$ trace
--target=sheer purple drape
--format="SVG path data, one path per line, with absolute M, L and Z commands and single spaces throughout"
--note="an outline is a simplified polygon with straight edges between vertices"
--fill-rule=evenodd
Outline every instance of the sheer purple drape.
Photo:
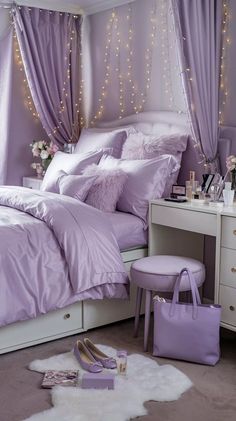
M 195 138 L 204 154 L 206 163 L 210 171 L 218 169 L 217 149 L 218 145 L 218 135 L 219 131 L 218 124 L 219 79 L 220 69 L 221 41 L 222 0 L 172 0 L 173 9 L 177 32 L 180 42 L 180 56 L 183 68 L 183 78 L 192 125 Z
M 65 143 L 73 142 L 77 141 L 79 134 L 79 109 L 80 45 L 80 37 L 81 17 L 66 13 L 57 12 L 25 7 L 15 7 L 13 14 L 14 23 L 24 65 L 33 100 L 40 119 L 47 134 L 54 142 L 61 146 Z
M 1 62 L 0 71 L 0 91 L 1 95 L 0 108 L 0 171 L 0 184 L 5 184 L 7 176 L 7 162 L 9 142 L 9 133 L 11 121 L 10 108 L 11 110 L 12 86 L 12 74 L 13 48 L 13 44 L 12 27 L 8 28 L 0 40 L 0 58 Z

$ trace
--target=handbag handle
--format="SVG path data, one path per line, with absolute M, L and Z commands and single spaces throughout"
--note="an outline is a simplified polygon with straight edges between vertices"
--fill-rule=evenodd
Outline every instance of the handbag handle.
M 186 272 L 188 276 L 191 290 L 192 294 L 193 304 L 193 316 L 192 314 L 193 320 L 197 318 L 198 305 L 200 305 L 201 301 L 198 289 L 196 283 L 196 282 L 191 271 L 187 268 L 183 268 L 180 273 L 175 283 L 174 292 L 172 300 L 172 302 L 170 310 L 170 317 L 174 316 L 176 304 L 178 300 L 179 296 L 179 291 L 181 279 L 183 274 Z

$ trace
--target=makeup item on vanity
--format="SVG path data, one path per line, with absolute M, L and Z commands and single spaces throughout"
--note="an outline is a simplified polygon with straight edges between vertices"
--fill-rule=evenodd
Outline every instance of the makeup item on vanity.
M 174 184 L 172 187 L 172 191 L 170 196 L 173 197 L 186 196 L 186 186 L 184 185 L 180 185 Z
M 224 188 L 223 193 L 224 205 L 228 207 L 233 205 L 235 191 L 233 190 L 231 190 L 231 182 L 225 182 L 225 190 Z
M 97 373 L 102 371 L 103 369 L 103 365 L 93 357 L 93 356 L 82 341 L 78 340 L 75 345 L 73 350 L 74 354 L 82 368 L 85 370 L 93 373 Z
M 63 386 L 71 386 L 76 387 L 78 384 L 78 379 L 79 371 L 77 370 L 47 370 L 44 375 L 43 380 L 41 386 L 43 388 L 51 388 L 58 385 Z
M 123 350 L 119 350 L 118 352 L 117 350 L 117 373 L 120 375 L 125 376 L 127 373 L 127 351 Z
M 87 338 L 85 338 L 84 341 L 84 343 L 87 348 L 91 354 L 92 354 L 96 361 L 100 362 L 104 368 L 111 369 L 115 369 L 117 366 L 115 358 L 110 357 L 108 356 L 104 353 L 96 346 L 94 345 L 92 341 Z
M 173 202 L 182 203 L 187 201 L 186 194 L 186 189 L 185 185 L 180 185 L 174 184 L 172 187 L 172 192 L 170 193 L 170 197 L 164 199 L 165 201 L 169 201 Z
M 83 375 L 81 385 L 82 389 L 114 389 L 114 385 L 115 375 L 112 373 L 107 373 L 86 373 Z
M 203 177 L 202 190 L 203 192 L 208 193 L 209 191 L 209 189 L 214 178 L 214 174 L 203 174 L 202 177 Z
M 209 204 L 211 200 L 211 195 L 209 193 L 205 193 L 204 198 L 204 204 Z
M 177 197 L 171 197 L 169 198 L 164 198 L 165 201 L 173 202 L 178 203 L 184 203 L 188 201 L 187 198 Z
M 190 200 L 193 198 L 194 198 L 194 194 L 196 193 L 198 186 L 199 188 L 199 183 L 196 179 L 195 181 L 195 171 L 190 171 L 189 176 L 189 180 L 186 181 L 186 195 L 189 201 Z

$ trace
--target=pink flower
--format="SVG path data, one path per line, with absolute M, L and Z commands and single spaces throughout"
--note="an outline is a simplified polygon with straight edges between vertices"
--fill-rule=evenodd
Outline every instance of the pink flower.
M 55 144 L 51 144 L 53 145 L 50 145 L 52 149 L 53 153 L 56 153 L 59 149 L 57 145 Z
M 40 155 L 39 150 L 38 149 L 34 149 L 33 148 L 32 153 L 34 157 L 39 157 Z

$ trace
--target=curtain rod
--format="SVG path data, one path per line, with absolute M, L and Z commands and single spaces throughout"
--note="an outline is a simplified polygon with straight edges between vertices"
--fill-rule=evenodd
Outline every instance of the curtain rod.
M 29 7 L 38 8 L 44 10 L 49 10 L 56 11 L 64 13 L 68 13 L 74 15 L 83 15 L 84 13 L 82 9 L 79 10 L 75 12 L 76 11 L 69 11 L 57 9 L 49 9 L 41 6 L 35 6 L 25 5 L 26 6 L 24 7 Z M 14 5 L 17 6 L 24 6 L 21 2 L 13 1 L 8 3 L 0 0 L 0 8 L 9 9 L 11 9 Z
M 0 2 L 0 8 L 4 8 L 7 9 L 12 8 L 12 7 L 14 3 L 12 2 L 10 3 Z

